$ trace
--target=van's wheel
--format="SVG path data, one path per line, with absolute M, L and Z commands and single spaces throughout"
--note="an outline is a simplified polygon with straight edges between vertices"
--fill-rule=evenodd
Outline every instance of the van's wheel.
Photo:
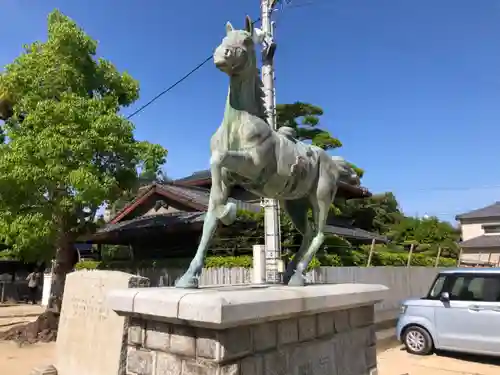
M 411 326 L 405 329 L 403 338 L 403 342 L 405 346 L 407 351 L 412 354 L 419 355 L 426 355 L 430 354 L 433 350 L 433 342 L 429 332 L 425 329 L 418 326 Z

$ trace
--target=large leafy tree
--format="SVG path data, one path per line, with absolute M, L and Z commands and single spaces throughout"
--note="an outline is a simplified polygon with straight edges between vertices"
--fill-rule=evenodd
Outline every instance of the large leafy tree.
M 353 225 L 359 228 L 369 231 L 384 234 L 388 232 L 392 227 L 400 222 L 405 217 L 401 211 L 398 203 L 393 193 L 388 192 L 383 194 L 378 194 L 368 198 L 350 200 L 346 202 L 339 202 L 337 206 L 343 216 L 350 217 L 353 221 Z
M 295 130 L 298 139 L 302 141 L 309 142 L 325 150 L 330 150 L 343 146 L 340 140 L 332 136 L 330 132 L 321 127 L 321 116 L 324 114 L 323 109 L 312 104 L 301 102 L 297 102 L 290 104 L 280 104 L 276 105 L 277 123 L 278 128 L 285 126 Z M 364 171 L 351 163 L 351 165 L 356 171 L 361 178 Z
M 284 126 L 291 127 L 296 131 L 298 139 L 305 141 L 309 141 L 313 144 L 325 150 L 342 147 L 341 141 L 334 137 L 326 130 L 320 128 L 320 118 L 323 114 L 323 109 L 317 106 L 308 103 L 298 102 L 291 104 L 280 104 L 276 105 L 277 123 L 278 128 Z
M 6 140 L 0 146 L 0 230 L 1 240 L 12 247 L 18 256 L 25 259 L 55 258 L 51 301 L 50 308 L 60 306 L 66 274 L 72 269 L 75 261 L 74 241 L 83 233 L 93 230 L 97 210 L 104 203 L 112 204 L 123 192 L 137 186 L 138 170 L 154 174 L 165 160 L 166 150 L 159 145 L 136 141 L 133 134 L 133 125 L 119 113 L 120 109 L 133 103 L 139 96 L 138 84 L 129 74 L 119 72 L 111 62 L 96 56 L 97 43 L 71 20 L 57 10 L 48 16 L 48 41 L 33 43 L 0 74 L 0 115 L 5 122 L 2 128 Z
M 404 244 L 408 245 L 413 244 L 415 251 L 426 252 L 434 255 L 437 251 L 439 246 L 444 251 L 443 255 L 454 257 L 458 255 L 459 248 L 458 243 L 460 236 L 459 230 L 447 222 L 439 220 L 437 217 L 428 217 L 424 218 L 414 217 L 406 217 L 391 227 L 388 234 L 393 241 L 399 244 Z

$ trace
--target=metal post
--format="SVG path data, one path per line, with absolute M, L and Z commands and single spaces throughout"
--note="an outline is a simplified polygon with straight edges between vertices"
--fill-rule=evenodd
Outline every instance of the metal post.
M 437 268 L 438 267 L 441 253 L 441 246 L 439 246 L 437 256 L 435 262 L 435 268 Z
M 372 256 L 373 254 L 376 241 L 375 237 L 374 239 L 372 239 L 372 240 L 369 252 L 368 260 L 367 261 L 367 265 L 365 266 L 369 267 L 371 266 Z
M 414 244 L 411 244 L 408 256 L 407 265 L 407 267 L 410 267 L 411 265 L 411 260 L 414 248 Z
M 278 202 L 274 199 L 264 199 L 264 221 L 265 237 L 266 259 L 266 283 L 280 283 L 281 279 L 280 273 L 281 251 L 279 220 L 279 209 Z M 270 4 L 275 2 L 271 0 L 261 0 L 261 12 L 262 30 L 267 37 L 265 41 L 262 66 L 262 78 L 264 89 L 264 102 L 267 114 L 267 120 L 272 129 L 276 130 L 275 96 L 274 81 L 274 73 L 273 52 L 270 56 L 265 52 L 269 51 L 269 41 L 272 41 L 273 33 L 273 25 L 271 22 L 272 5 Z

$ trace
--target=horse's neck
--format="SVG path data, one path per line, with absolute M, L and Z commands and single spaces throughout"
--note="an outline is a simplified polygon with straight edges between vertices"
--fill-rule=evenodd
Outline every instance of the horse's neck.
M 224 116 L 223 125 L 229 125 L 233 126 L 245 116 L 250 115 L 258 117 L 262 117 L 262 103 L 259 103 L 260 98 L 257 92 L 256 80 L 257 76 L 252 74 L 243 77 L 239 76 L 232 76 L 230 82 L 229 90 L 226 103 L 226 107 Z

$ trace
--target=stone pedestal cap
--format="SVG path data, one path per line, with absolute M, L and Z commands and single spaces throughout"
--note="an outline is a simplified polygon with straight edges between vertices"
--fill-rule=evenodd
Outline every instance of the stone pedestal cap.
M 272 286 L 262 285 L 209 287 L 192 290 L 171 288 L 170 287 L 114 290 L 108 293 L 107 302 L 112 309 L 119 313 L 126 314 L 156 316 L 156 319 L 195 326 L 220 329 L 295 316 L 307 315 L 345 309 L 360 306 L 374 304 L 386 298 L 389 289 L 383 285 L 367 284 L 319 284 L 302 287 Z

